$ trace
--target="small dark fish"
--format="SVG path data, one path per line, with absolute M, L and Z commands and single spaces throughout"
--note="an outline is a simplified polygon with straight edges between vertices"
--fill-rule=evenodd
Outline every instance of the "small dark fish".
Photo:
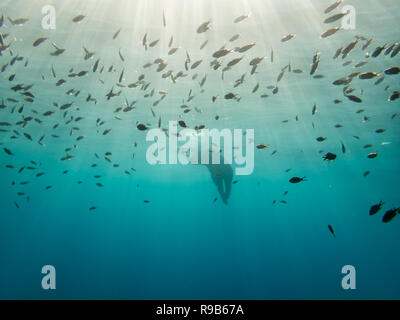
M 387 69 L 383 72 L 387 75 L 396 75 L 400 73 L 400 67 L 392 67 Z
M 369 214 L 370 216 L 374 215 L 380 211 L 383 204 L 384 204 L 383 201 L 378 202 L 380 203 L 374 205 L 370 207 Z
M 8 150 L 10 149 L 4 148 L 3 147 L 3 151 L 8 155 L 12 156 L 13 155 L 12 151 Z
M 371 159 L 376 158 L 378 155 L 379 154 L 375 152 L 373 153 L 368 154 L 368 156 L 367 157 Z
M 38 38 L 33 44 L 34 47 L 37 47 L 38 46 L 48 39 L 49 38 L 41 37 L 43 38 Z
M 86 16 L 80 14 L 80 15 L 75 16 L 72 20 L 73 22 L 77 23 L 82 21 Z
M 346 148 L 343 142 L 341 140 L 342 152 L 343 154 L 346 153 Z
M 312 115 L 316 115 L 315 114 L 317 111 L 317 106 L 315 103 L 312 110 Z
M 98 68 L 100 60 L 99 58 L 95 63 L 93 67 L 93 72 L 96 72 Z
M 323 159 L 326 161 L 332 161 L 336 159 L 338 157 L 334 154 L 329 152 L 327 154 L 323 156 Z
M 186 123 L 182 120 L 181 120 L 177 123 L 183 128 L 187 128 L 187 127 Z
M 225 95 L 224 98 L 228 100 L 232 99 L 236 99 L 237 96 L 236 95 L 232 93 L 229 93 Z
M 307 181 L 306 178 L 306 177 L 301 178 L 299 177 L 294 177 L 290 179 L 289 182 L 293 184 L 295 184 L 299 183 L 303 181 Z
M 333 236 L 336 237 L 335 234 L 335 233 L 332 226 L 330 225 L 328 225 L 328 227 Z
M 356 103 L 362 103 L 362 99 L 356 96 L 352 95 L 346 95 L 347 98 L 352 101 Z
M 366 73 L 362 73 L 359 75 L 359 79 L 365 80 L 366 79 L 371 79 L 377 77 L 378 77 L 382 76 L 378 73 L 374 72 L 364 72 Z
M 165 13 L 163 10 L 163 23 L 164 29 L 166 26 L 166 20 Z
M 324 23 L 327 24 L 334 22 L 341 19 L 349 13 L 347 12 L 345 13 L 341 13 L 335 14 L 329 17 L 324 20 Z
M 396 91 L 394 92 L 389 96 L 388 101 L 394 101 L 398 99 L 399 99 L 400 95 L 400 92 Z
M 391 222 L 396 215 L 397 215 L 399 210 L 400 210 L 400 208 L 396 208 L 398 209 L 392 209 L 387 211 L 383 217 L 382 221 L 385 223 Z
M 234 19 L 234 23 L 238 23 L 246 19 L 251 15 L 248 14 L 246 15 L 242 15 Z
M 338 7 L 343 1 L 344 0 L 338 0 L 332 4 L 325 9 L 324 13 L 327 14 L 329 13 Z
M 335 27 L 330 29 L 329 29 L 322 33 L 320 37 L 322 38 L 320 39 L 323 39 L 333 35 L 340 30 L 342 29 L 339 27 Z M 325 23 L 327 23 L 326 21 Z
M 285 36 L 281 39 L 281 42 L 286 42 L 292 39 L 297 35 L 294 34 L 289 34 Z
M 138 130 L 143 131 L 147 130 L 148 128 L 146 125 L 142 124 L 138 124 L 137 127 Z
M 119 29 L 113 36 L 113 40 L 115 40 L 118 36 L 120 33 L 121 29 Z
M 372 57 L 375 58 L 379 56 L 386 47 L 386 44 L 385 46 L 379 47 L 378 46 L 372 54 Z
M 121 52 L 121 50 L 119 50 L 119 56 L 123 63 L 125 60 Z
M 210 26 L 209 26 L 211 22 L 211 20 L 206 22 L 205 22 L 200 25 L 197 29 L 197 33 L 203 33 L 209 30 L 210 28 Z

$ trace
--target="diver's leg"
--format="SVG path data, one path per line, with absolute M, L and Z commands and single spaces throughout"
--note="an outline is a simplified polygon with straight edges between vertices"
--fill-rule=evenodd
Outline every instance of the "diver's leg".
M 223 181 L 224 183 L 224 193 L 223 195 L 225 198 L 224 202 L 227 203 L 230 196 L 231 190 L 232 178 L 228 177 L 225 176 Z
M 212 176 L 212 179 L 214 183 L 217 187 L 218 192 L 220 195 L 224 203 L 227 203 L 227 199 L 225 194 L 224 187 L 223 178 L 219 176 Z

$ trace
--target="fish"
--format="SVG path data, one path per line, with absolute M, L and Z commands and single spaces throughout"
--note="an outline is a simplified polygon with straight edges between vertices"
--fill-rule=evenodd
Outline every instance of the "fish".
M 234 23 L 238 23 L 246 19 L 251 15 L 249 14 L 245 14 L 247 15 L 242 15 L 234 19 Z
M 398 91 L 394 91 L 396 92 L 391 93 L 388 99 L 388 101 L 394 101 L 398 99 L 399 99 L 400 95 L 400 92 Z
M 231 68 L 232 67 L 240 62 L 244 57 L 245 56 L 241 56 L 243 57 L 237 58 L 234 59 L 229 62 L 228 61 L 227 67 Z
M 17 25 L 22 26 L 27 22 L 30 20 L 27 18 L 20 18 L 13 20 L 9 17 L 8 18 L 8 19 L 12 25 Z
M 320 37 L 322 38 L 320 39 L 323 39 L 333 35 L 338 32 L 338 31 L 342 29 L 339 27 L 336 27 L 329 29 L 322 33 Z
M 239 34 L 236 34 L 230 38 L 229 41 L 229 42 L 233 42 L 237 40 L 240 36 Z
M 173 48 L 169 50 L 168 55 L 172 55 L 176 52 L 178 52 L 176 51 L 180 48 L 177 47 L 175 48 Z
M 312 115 L 315 115 L 317 111 L 317 106 L 315 103 L 312 110 Z
M 335 14 L 329 17 L 324 20 L 324 23 L 327 24 L 334 22 L 341 19 L 349 13 L 350 12 L 344 12 L 346 13 L 341 13 Z
M 354 40 L 356 41 L 352 42 L 345 47 L 342 51 L 341 53 L 342 55 L 342 59 L 345 59 L 356 46 L 358 44 L 360 40 Z
M 338 48 L 333 57 L 333 59 L 337 59 L 340 55 L 342 53 L 343 47 L 339 48 Z
M 203 23 L 197 28 L 197 33 L 199 33 L 200 34 L 205 32 L 209 30 L 210 28 L 210 26 L 211 20 L 208 21 Z
M 304 177 L 301 177 L 303 178 L 297 177 L 292 177 L 289 181 L 290 183 L 295 184 L 299 183 L 303 181 L 307 181 L 306 179 L 308 178 Z
M 295 34 L 289 34 L 285 36 L 281 39 L 281 42 L 286 42 L 292 39 L 297 35 Z
M 323 159 L 326 161 L 332 161 L 336 159 L 337 157 L 338 156 L 330 152 L 329 152 L 323 156 Z
M 386 45 L 382 46 L 381 48 L 381 46 L 377 47 L 372 54 L 373 59 L 374 58 L 377 58 L 382 52 L 386 47 Z
M 346 96 L 349 100 L 354 102 L 357 103 L 362 103 L 362 99 L 356 96 L 352 95 L 346 95 Z
M 245 45 L 241 47 L 235 48 L 235 51 L 241 53 L 243 53 L 249 50 L 255 46 L 256 45 L 255 41 L 254 43 L 252 43 Z
M 326 14 L 330 13 L 332 11 L 338 7 L 344 0 L 337 0 L 337 1 L 327 7 L 324 12 Z
M 121 32 L 121 28 L 119 29 L 115 32 L 115 33 L 112 38 L 113 40 L 117 40 L 116 39 L 120 33 Z
M 88 60 L 92 58 L 93 57 L 95 53 L 93 52 L 91 52 L 84 47 L 83 48 L 85 52 L 84 60 Z
M 80 14 L 76 16 L 72 19 L 73 22 L 78 23 L 82 21 L 82 20 L 86 18 L 87 17 L 81 14 Z
M 200 50 L 204 49 L 208 42 L 208 40 L 207 40 L 200 46 Z
M 53 47 L 57 50 L 49 54 L 52 56 L 58 56 L 62 54 L 67 50 L 65 49 L 60 49 L 53 41 L 52 43 Z
M 372 42 L 374 38 L 373 37 L 371 38 L 362 46 L 362 50 L 363 50 L 367 49 Z
M 163 10 L 163 23 L 164 29 L 166 26 L 166 20 L 165 13 Z
M 95 73 L 97 70 L 99 65 L 100 59 L 97 59 L 93 67 L 93 72 Z
M 397 208 L 386 211 L 386 212 L 383 217 L 382 220 L 383 223 L 388 223 L 390 222 L 397 216 L 400 209 L 400 208 Z
M 215 58 L 220 58 L 227 55 L 228 54 L 232 52 L 232 50 L 222 49 L 219 50 L 215 52 L 214 52 L 212 56 Z
M 345 154 L 346 152 L 346 148 L 343 142 L 341 140 L 342 153 Z
M 137 127 L 138 130 L 143 131 L 147 130 L 148 128 L 146 125 L 142 124 L 138 124 Z
M 381 209 L 384 203 L 383 201 L 378 202 L 380 203 L 371 206 L 369 211 L 369 215 L 371 216 L 377 214 Z
M 252 66 L 257 65 L 263 61 L 266 57 L 256 57 L 252 59 L 249 64 L 251 65 L 249 66 Z
M 391 58 L 394 58 L 400 51 L 400 44 L 398 44 L 393 50 L 391 54 Z
M 36 47 L 37 47 L 48 39 L 49 38 L 43 37 L 41 37 L 34 41 L 33 46 Z
M 392 67 L 385 70 L 384 71 L 385 74 L 388 75 L 398 75 L 400 72 L 400 67 L 399 67 L 395 66 L 397 67 Z
M 14 155 L 12 151 L 6 148 L 3 148 L 3 150 L 7 155 L 12 156 Z
M 328 225 L 328 228 L 332 235 L 336 238 L 334 230 L 332 226 L 330 225 Z
M 121 52 L 121 48 L 118 53 L 119 53 L 119 56 L 122 62 L 126 61 L 125 60 Z
M 198 67 L 203 61 L 202 59 L 200 60 L 199 60 L 193 63 L 191 67 L 192 70 Z

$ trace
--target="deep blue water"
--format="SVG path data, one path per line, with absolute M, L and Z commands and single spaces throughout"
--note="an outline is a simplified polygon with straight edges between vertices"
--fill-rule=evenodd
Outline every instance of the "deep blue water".
M 0 75 L 1 122 L 0 143 L 0 299 L 400 299 L 399 250 L 400 216 L 387 223 L 381 222 L 385 212 L 400 205 L 399 101 L 388 101 L 389 94 L 399 89 L 399 75 L 387 75 L 381 84 L 374 84 L 388 67 L 399 66 L 400 54 L 392 57 L 384 51 L 399 40 L 398 24 L 400 5 L 398 1 L 349 0 L 327 15 L 323 11 L 333 2 L 324 0 L 236 1 L 221 0 L 155 1 L 134 0 L 104 1 L 1 1 L 0 13 L 5 19 L 0 31 L 8 48 L 2 51 L 0 66 L 8 65 Z M 191 129 L 199 125 L 219 129 L 254 129 L 254 171 L 249 176 L 235 176 L 228 203 L 223 203 L 206 167 L 201 165 L 149 165 L 146 160 L 146 131 L 137 130 L 137 123 L 156 129 L 161 116 L 163 129 L 172 121 L 183 120 Z M 324 24 L 324 19 L 340 11 L 344 4 L 355 6 L 356 30 L 341 30 L 326 39 L 320 39 L 321 33 L 341 23 Z M 379 72 L 380 76 L 370 80 L 353 79 L 348 86 L 363 103 L 351 102 L 343 93 L 344 85 L 336 86 L 331 83 L 354 72 Z M 255 42 L 255 46 L 244 53 L 232 52 L 219 59 L 222 65 L 218 70 L 212 70 L 213 53 L 223 46 L 232 49 Z M 44 265 L 54 265 L 57 273 L 57 290 L 43 291 L 41 270 Z M 57 15 L 55 31 L 41 29 L 42 7 L 47 4 L 54 5 Z M 341 285 L 344 265 L 353 265 L 356 271 L 357 290 L 344 290 Z M 356 40 L 356 36 L 363 37 L 346 58 L 332 59 L 336 50 Z M 317 79 L 310 76 L 310 68 L 317 50 L 320 60 Z M 142 67 L 158 58 L 169 62 L 164 71 L 156 72 L 157 66 Z M 255 74 L 251 74 L 250 60 L 265 56 Z M 369 216 L 370 207 L 382 200 L 385 204 L 375 216 Z M 222 70 L 232 59 L 243 57 L 240 62 L 222 75 Z M 198 34 L 196 29 L 211 18 L 211 30 Z M 126 101 L 136 101 L 134 110 L 114 112 L 119 107 L 126 108 Z M 170 70 L 175 76 L 180 70 L 188 76 L 175 79 L 161 75 Z M 24 25 L 13 25 L 8 18 L 30 18 Z M 376 58 L 364 56 L 385 45 L 385 50 Z M 146 33 L 148 43 L 160 39 L 154 47 L 144 48 L 142 41 Z M 307 181 L 291 185 L 289 178 L 305 176 Z M 56 50 L 52 43 L 67 50 L 59 56 L 49 55 Z M 338 155 L 334 161 L 323 161 L 327 151 Z M 107 101 L 106 94 L 112 89 L 121 94 Z M 142 74 L 146 75 L 136 88 L 128 88 Z M 251 16 L 237 24 L 234 19 L 249 12 Z M 158 91 L 168 91 L 166 97 L 157 105 L 152 104 L 162 96 Z M 49 38 L 35 48 L 32 43 L 40 37 Z M 244 73 L 246 81 L 238 87 L 233 85 Z M 15 91 L 10 88 L 19 84 L 33 87 Z M 86 61 L 83 46 L 95 55 Z M 72 21 L 79 13 L 86 16 L 80 23 Z M 280 42 L 289 33 L 297 34 L 292 40 Z M 232 91 L 240 100 L 223 98 Z M 186 51 L 190 57 L 189 70 L 185 70 Z M 81 71 L 89 71 L 85 76 L 68 77 Z M 278 86 L 280 91 L 274 95 L 268 86 Z M 277 77 L 286 65 L 284 77 L 277 83 Z M 29 102 L 24 92 L 34 93 L 33 101 Z M 200 66 L 190 70 L 190 65 L 201 59 Z M 363 51 L 362 46 L 371 38 L 373 43 Z M 92 72 L 96 59 L 100 59 L 98 70 Z M 367 154 L 377 152 L 378 158 L 368 159 Z M 234 42 L 228 41 L 235 33 L 241 36 Z M 61 105 L 72 103 L 70 108 L 61 111 Z M 206 74 L 208 78 L 202 88 L 199 84 Z M 167 53 L 174 47 L 180 48 L 173 55 Z M 63 85 L 55 86 L 60 79 L 67 80 Z M 98 102 L 86 101 L 89 94 Z M 266 149 L 255 148 L 259 144 L 268 145 Z M 316 140 L 319 136 L 327 138 L 323 143 Z M 183 103 L 191 112 L 183 113 Z M 356 63 L 369 62 L 356 69 Z M 11 59 L 21 57 L 12 66 Z M 67 154 L 75 157 L 62 161 Z M 163 10 L 167 21 L 163 27 Z M 327 228 L 332 225 L 335 236 Z M 318 111 L 311 113 L 315 103 Z M 259 90 L 252 92 L 258 82 Z

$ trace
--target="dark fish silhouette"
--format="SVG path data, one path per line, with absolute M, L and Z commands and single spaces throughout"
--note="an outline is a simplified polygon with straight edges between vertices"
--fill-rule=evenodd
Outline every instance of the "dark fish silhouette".
M 382 219 L 383 222 L 386 223 L 390 222 L 395 218 L 398 213 L 400 209 L 400 208 L 395 208 L 397 209 L 392 209 L 387 211 L 384 215 Z
M 380 201 L 379 203 L 372 206 L 371 207 L 369 211 L 369 215 L 371 215 L 371 216 L 376 214 L 377 213 L 381 210 L 383 203 L 384 205 L 383 201 Z
M 303 181 L 307 181 L 306 178 L 306 177 L 301 178 L 299 177 L 294 177 L 289 180 L 291 182 L 289 183 L 295 184 L 299 183 Z

